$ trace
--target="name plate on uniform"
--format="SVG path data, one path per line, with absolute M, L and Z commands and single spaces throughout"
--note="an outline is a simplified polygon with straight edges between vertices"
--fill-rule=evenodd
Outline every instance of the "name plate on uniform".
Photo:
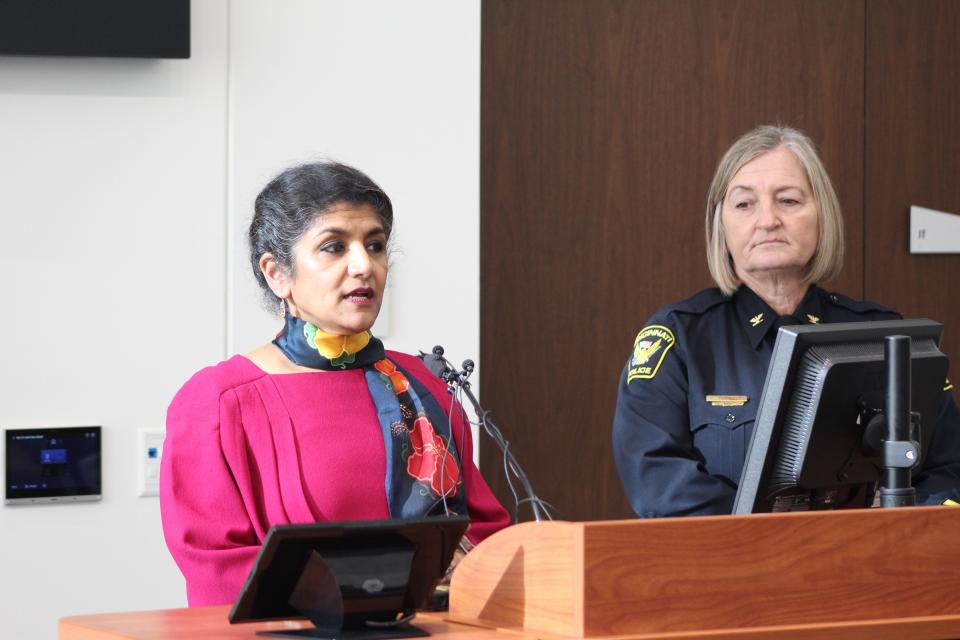
M 707 402 L 713 406 L 720 407 L 729 407 L 742 406 L 748 402 L 748 397 L 740 395 L 707 395 L 705 398 Z

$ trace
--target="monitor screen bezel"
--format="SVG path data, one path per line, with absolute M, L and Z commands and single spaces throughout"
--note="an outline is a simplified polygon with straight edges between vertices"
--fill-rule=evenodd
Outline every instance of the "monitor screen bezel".
M 915 339 L 932 339 L 939 348 L 943 332 L 943 324 L 927 319 L 910 319 L 792 326 L 781 327 L 778 332 L 745 460 L 732 510 L 733 515 L 755 513 L 760 500 L 760 488 L 768 486 L 773 456 L 769 454 L 770 444 L 778 441 L 788 403 L 785 393 L 787 385 L 794 377 L 804 352 L 811 346 L 837 344 L 853 341 L 880 341 L 890 335 L 908 335 Z M 769 452 L 762 457 L 759 452 Z

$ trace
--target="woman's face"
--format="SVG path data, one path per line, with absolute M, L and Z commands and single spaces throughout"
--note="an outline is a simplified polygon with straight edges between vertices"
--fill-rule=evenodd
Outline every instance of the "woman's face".
M 287 293 L 284 297 L 295 315 L 325 331 L 339 335 L 352 335 L 368 330 L 374 323 L 380 310 L 388 270 L 386 249 L 387 237 L 382 224 L 374 209 L 368 203 L 357 206 L 346 203 L 335 203 L 314 221 L 293 247 L 294 272 L 286 277 Z
M 732 257 L 736 274 L 742 280 L 747 281 L 766 276 L 802 275 L 816 250 L 819 234 L 818 208 L 803 167 L 793 153 L 783 146 L 754 159 L 743 166 L 732 179 L 722 206 L 721 220 L 728 249 Z

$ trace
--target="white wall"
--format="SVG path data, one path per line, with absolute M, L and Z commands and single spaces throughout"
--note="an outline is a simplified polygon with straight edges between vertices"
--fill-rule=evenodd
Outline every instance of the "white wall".
M 325 156 L 357 165 L 379 181 L 395 202 L 398 248 L 388 301 L 387 345 L 409 351 L 442 342 L 456 358 L 478 356 L 479 0 L 405 3 L 238 0 L 194 0 L 191 60 L 159 61 L 0 57 L 0 266 L 7 275 L 0 324 L 0 427 L 104 425 L 104 498 L 103 503 L 0 508 L 0 614 L 8 637 L 55 638 L 58 617 L 85 613 L 184 606 L 183 580 L 162 543 L 157 498 L 136 498 L 135 429 L 162 427 L 166 405 L 179 385 L 197 368 L 271 339 L 278 324 L 259 308 L 246 262 L 243 236 L 254 196 L 267 179 L 291 162 Z M 456 326 L 439 315 L 452 309 L 460 316 Z
M 391 196 L 395 211 L 395 248 L 386 303 L 388 321 L 376 327 L 389 347 L 411 352 L 441 343 L 458 359 L 479 356 L 479 1 L 461 2 L 318 2 L 314 0 L 286 0 L 282 3 L 236 2 L 231 6 L 231 114 L 234 148 L 231 187 L 232 254 L 231 350 L 244 352 L 274 336 L 280 322 L 265 313 L 250 313 L 260 302 L 247 257 L 245 236 L 255 196 L 271 177 L 291 163 L 324 157 L 355 165 L 370 175 Z

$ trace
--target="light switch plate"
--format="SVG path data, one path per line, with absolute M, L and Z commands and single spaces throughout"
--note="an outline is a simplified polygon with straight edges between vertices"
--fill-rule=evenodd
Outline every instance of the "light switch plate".
M 138 429 L 137 448 L 138 472 L 138 496 L 144 497 L 159 496 L 159 480 L 160 462 L 162 457 L 165 429 L 150 429 L 142 428 Z

